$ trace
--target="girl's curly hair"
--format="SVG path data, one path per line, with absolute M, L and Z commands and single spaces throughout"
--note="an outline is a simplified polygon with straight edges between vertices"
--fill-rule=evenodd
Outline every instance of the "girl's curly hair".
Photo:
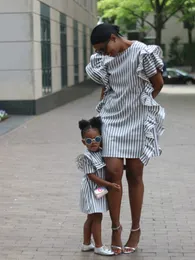
M 102 122 L 100 117 L 94 117 L 88 120 L 83 120 L 85 119 L 80 120 L 78 124 L 79 124 L 79 127 L 81 131 L 81 135 L 83 139 L 84 136 L 84 133 L 88 130 L 93 128 L 98 129 L 98 130 L 100 133 L 101 135 L 101 132 Z

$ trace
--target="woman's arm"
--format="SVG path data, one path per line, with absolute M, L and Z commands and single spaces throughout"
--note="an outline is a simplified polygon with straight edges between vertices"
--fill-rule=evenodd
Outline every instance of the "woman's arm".
M 101 93 L 100 100 L 102 100 L 104 96 L 105 87 L 102 87 Z
M 157 74 L 150 78 L 150 80 L 154 89 L 153 93 L 152 94 L 153 98 L 157 98 L 156 97 L 160 92 L 162 89 L 164 83 L 162 75 L 162 73 L 158 70 Z

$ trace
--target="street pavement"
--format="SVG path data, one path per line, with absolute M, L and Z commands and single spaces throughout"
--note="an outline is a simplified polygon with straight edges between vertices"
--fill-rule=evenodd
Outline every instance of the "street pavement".
M 33 117 L 18 128 L 0 137 L 0 260 L 27 260 L 31 259 L 40 260 L 101 260 L 106 258 L 89 253 L 83 253 L 79 251 L 82 240 L 82 226 L 86 216 L 78 211 L 79 192 L 82 175 L 75 167 L 75 157 L 84 150 L 80 139 L 80 132 L 77 126 L 78 119 L 89 118 L 97 113 L 94 108 L 100 98 L 97 90 L 90 95 L 40 116 Z M 161 140 L 161 146 L 164 152 L 160 158 L 152 159 L 145 169 L 144 177 L 145 183 L 145 195 L 141 225 L 142 235 L 138 251 L 132 255 L 123 255 L 112 258 L 139 260 L 195 260 L 195 136 L 195 92 L 191 91 L 182 94 L 178 87 L 170 93 L 170 87 L 165 87 L 158 100 L 166 109 L 167 114 L 165 124 L 166 130 Z M 131 224 L 126 181 L 124 177 L 124 192 L 122 205 L 121 220 L 123 227 L 122 236 L 124 244 L 127 239 Z M 104 217 L 103 224 L 103 241 L 106 245 L 110 245 L 111 225 L 108 212 Z

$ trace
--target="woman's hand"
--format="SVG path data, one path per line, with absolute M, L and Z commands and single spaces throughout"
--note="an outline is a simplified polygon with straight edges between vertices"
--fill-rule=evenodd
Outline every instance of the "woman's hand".
M 116 189 L 114 190 L 120 191 L 121 189 L 120 185 L 119 185 L 115 183 L 111 183 L 111 188 Z

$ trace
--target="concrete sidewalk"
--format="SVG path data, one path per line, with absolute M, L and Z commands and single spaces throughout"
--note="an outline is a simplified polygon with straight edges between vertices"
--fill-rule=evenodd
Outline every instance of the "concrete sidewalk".
M 80 133 L 77 127 L 78 120 L 82 118 L 88 118 L 96 114 L 94 108 L 99 98 L 99 93 L 96 91 L 90 95 L 43 115 L 35 117 L 17 129 L 0 138 L 0 160 L 1 164 L 0 179 L 0 260 L 64 260 L 105 259 L 105 257 L 96 256 L 92 253 L 80 253 L 80 246 L 82 239 L 82 227 L 85 216 L 79 212 L 78 203 L 81 175 L 76 168 L 74 161 L 77 155 L 83 151 L 83 147 L 80 141 Z M 117 259 L 150 260 L 191 260 L 195 258 L 195 198 L 194 193 L 195 173 L 195 95 L 170 94 L 166 92 L 159 97 L 160 102 L 167 110 L 166 131 L 161 141 L 163 152 L 161 158 L 153 159 L 145 170 L 145 196 L 142 219 L 142 236 L 138 252 L 130 256 L 126 255 L 118 256 Z M 124 177 L 124 193 L 122 206 L 123 242 L 127 239 L 130 228 L 130 215 L 127 194 L 126 182 Z M 109 215 L 105 214 L 103 225 L 103 242 L 109 246 L 111 233 Z
M 0 136 L 5 134 L 17 128 L 28 121 L 29 120 L 33 118 L 33 116 L 13 115 L 10 116 L 9 114 L 9 118 L 4 121 L 0 122 Z

